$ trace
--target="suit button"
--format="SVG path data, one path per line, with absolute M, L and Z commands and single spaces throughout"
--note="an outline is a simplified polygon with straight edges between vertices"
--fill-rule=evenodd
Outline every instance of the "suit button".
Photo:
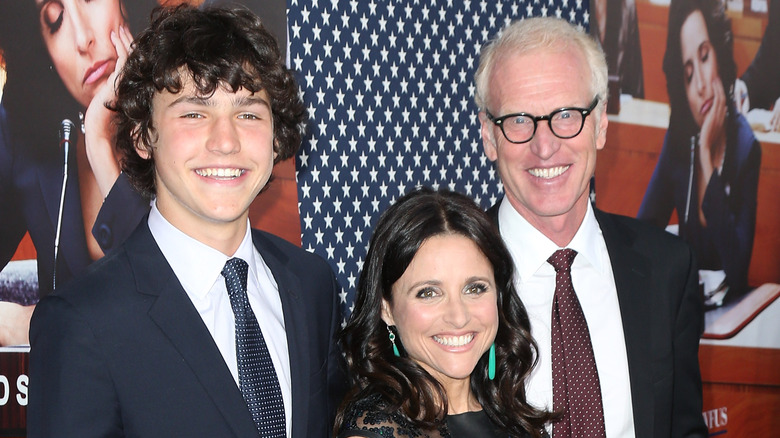
M 96 239 L 103 250 L 110 248 L 113 243 L 113 237 L 112 232 L 110 228 L 107 224 L 103 224 L 99 226 L 97 234 Z

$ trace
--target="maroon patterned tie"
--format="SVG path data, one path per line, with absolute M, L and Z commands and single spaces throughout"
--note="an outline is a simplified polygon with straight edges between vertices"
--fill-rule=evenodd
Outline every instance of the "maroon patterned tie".
M 571 266 L 577 252 L 570 249 L 557 250 L 547 261 L 556 269 L 556 285 L 552 313 L 552 364 L 553 386 L 553 408 L 564 413 L 561 419 L 553 424 L 553 438 L 606 437 L 604 417 L 599 378 L 587 324 L 571 280 Z

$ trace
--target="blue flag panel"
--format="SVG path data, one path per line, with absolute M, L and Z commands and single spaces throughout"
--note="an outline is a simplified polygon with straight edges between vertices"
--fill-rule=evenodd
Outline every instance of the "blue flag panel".
M 315 1 L 291 0 L 288 12 L 291 65 L 296 70 L 309 117 L 308 130 L 296 162 L 303 247 L 326 258 L 336 273 L 343 289 L 340 299 L 346 317 L 351 309 L 355 289 L 374 224 L 380 215 L 394 200 L 416 186 L 444 187 L 468 194 L 486 209 L 501 197 L 501 185 L 494 167 L 483 154 L 472 79 L 478 65 L 480 47 L 512 20 L 535 16 L 557 16 L 586 27 L 588 22 L 588 1 L 531 1 L 410 0 L 388 1 L 343 0 Z

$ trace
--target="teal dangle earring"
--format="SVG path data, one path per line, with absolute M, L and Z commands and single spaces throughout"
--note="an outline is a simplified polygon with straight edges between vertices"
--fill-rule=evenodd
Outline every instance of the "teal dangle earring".
M 396 336 L 392 329 L 391 329 L 389 325 L 387 325 L 387 329 L 389 334 L 389 340 L 391 341 L 393 350 L 394 356 L 399 357 L 400 357 L 400 354 L 395 342 L 396 338 Z
M 495 343 L 492 343 L 489 350 L 488 367 L 488 377 L 491 381 L 494 380 L 496 372 L 496 362 Z

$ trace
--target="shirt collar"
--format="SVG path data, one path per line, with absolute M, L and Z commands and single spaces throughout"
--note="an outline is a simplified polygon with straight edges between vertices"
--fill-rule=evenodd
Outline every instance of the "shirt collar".
M 257 277 L 254 248 L 251 237 L 251 229 L 248 219 L 246 232 L 239 247 L 233 256 L 229 257 L 217 250 L 189 236 L 170 223 L 159 211 L 154 201 L 149 215 L 148 224 L 154 238 L 183 287 L 188 293 L 199 298 L 204 298 L 214 285 L 216 281 L 221 279 L 221 272 L 227 260 L 233 257 L 240 257 L 248 263 L 250 276 Z
M 510 203 L 504 200 L 500 204 L 498 214 L 500 231 L 515 261 L 516 271 L 521 281 L 529 278 L 543 266 L 547 263 L 547 259 L 557 250 L 561 248 L 534 227 L 514 209 Z M 604 252 L 599 250 L 605 245 L 599 225 L 595 217 L 593 207 L 589 201 L 585 217 L 578 230 L 567 248 L 574 249 L 582 256 L 575 259 L 575 265 L 586 261 L 592 265 L 600 272 L 605 273 L 608 260 L 604 260 Z
M 610 272 L 608 265 L 609 261 L 607 256 L 606 245 L 600 227 L 596 218 L 592 204 L 588 201 L 588 209 L 581 225 L 578 231 L 567 247 L 575 250 L 601 274 L 606 274 Z

